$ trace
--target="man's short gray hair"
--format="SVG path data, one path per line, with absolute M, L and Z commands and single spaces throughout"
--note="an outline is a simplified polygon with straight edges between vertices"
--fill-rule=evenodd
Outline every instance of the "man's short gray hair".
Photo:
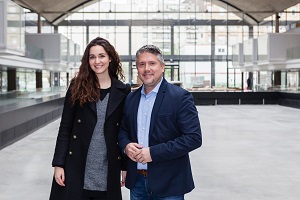
M 138 50 L 136 53 L 136 62 L 137 60 L 140 55 L 141 54 L 147 52 L 147 53 L 151 53 L 157 56 L 157 57 L 161 64 L 165 63 L 164 62 L 164 59 L 161 51 L 157 46 L 153 45 L 145 45 L 139 49 Z

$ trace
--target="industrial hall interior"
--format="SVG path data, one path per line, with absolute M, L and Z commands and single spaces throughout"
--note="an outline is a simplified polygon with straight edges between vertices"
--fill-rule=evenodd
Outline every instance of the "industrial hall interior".
M 185 196 L 187 200 L 207 199 L 212 200 L 299 200 L 300 192 L 297 188 L 300 183 L 300 145 L 300 128 L 299 124 L 300 108 L 300 0 L 172 0 L 39 0 L 0 0 L 0 200 L 30 199 L 34 200 L 49 199 L 53 175 L 52 160 L 66 93 L 72 79 L 77 75 L 86 46 L 96 37 L 105 38 L 113 45 L 121 60 L 125 83 L 130 85 L 132 92 L 142 85 L 136 66 L 136 51 L 148 43 L 160 48 L 164 57 L 165 65 L 163 76 L 168 82 L 191 92 L 200 119 L 203 141 L 202 147 L 190 153 L 195 189 Z M 122 186 L 123 199 L 129 200 L 129 190 Z

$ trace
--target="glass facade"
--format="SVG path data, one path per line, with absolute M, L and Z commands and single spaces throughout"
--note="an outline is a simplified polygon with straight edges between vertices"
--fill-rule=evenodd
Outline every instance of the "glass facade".
M 7 49 L 20 52 L 25 52 L 25 16 L 24 12 L 22 8 L 16 4 L 10 1 L 7 1 L 7 28 L 6 32 L 7 36 Z
M 245 14 L 218 0 L 195 0 L 191 1 L 171 0 L 156 0 L 152 1 L 140 0 L 99 0 L 92 4 L 82 5 L 80 9 L 68 13 L 67 18 L 58 23 L 56 27 L 50 25 L 43 19 L 42 33 L 51 33 L 58 32 L 65 36 L 61 45 L 62 60 L 67 61 L 69 56 L 73 58 L 73 50 L 82 54 L 88 42 L 98 36 L 108 39 L 115 47 L 121 57 L 126 82 L 133 84 L 138 83 L 135 66 L 135 53 L 137 49 L 146 44 L 155 44 L 163 51 L 166 63 L 165 78 L 169 81 L 176 81 L 182 83 L 182 87 L 193 90 L 198 89 L 210 89 L 227 88 L 244 89 L 249 72 L 253 74 L 253 83 L 257 90 L 273 88 L 274 84 L 274 71 L 242 71 L 238 68 L 233 68 L 232 45 L 243 42 L 251 38 L 256 38 L 267 33 L 275 32 L 275 24 L 276 16 L 272 13 L 259 24 L 255 23 Z M 300 20 L 299 9 L 299 4 L 279 13 L 279 32 L 285 32 L 289 24 Z M 281 89 L 299 88 L 299 69 L 282 70 L 281 81 Z M 48 71 L 51 87 L 58 82 L 65 85 L 75 75 L 78 68 L 81 55 L 68 72 L 68 75 L 62 73 L 54 76 L 54 72 Z M 26 33 L 37 33 L 37 15 L 24 9 L 25 13 Z M 67 55 L 67 49 L 74 45 L 67 40 L 75 41 L 78 46 L 71 48 L 71 55 Z M 260 49 L 261 55 L 258 59 L 263 59 L 265 49 Z M 22 19 L 19 25 L 24 23 Z
M 16 73 L 16 80 L 17 90 L 22 91 L 35 91 L 36 89 L 36 80 L 35 71 L 33 70 L 23 69 L 19 68 Z
M 242 13 L 228 11 L 233 9 L 219 1 L 205 1 L 201 0 L 189 1 L 163 1 L 157 0 L 150 3 L 147 1 L 126 0 L 120 1 L 107 0 L 109 1 L 100 1 L 88 6 L 83 6 L 77 13 L 71 14 L 57 26 L 59 31 L 75 41 L 78 41 L 83 48 L 92 39 L 98 36 L 108 39 L 115 47 L 121 56 L 125 73 L 126 81 L 133 84 L 137 83 L 136 71 L 133 66 L 135 62 L 134 57 L 137 49 L 146 44 L 153 44 L 158 46 L 163 52 L 165 57 L 166 63 L 174 63 L 179 67 L 175 74 L 168 69 L 164 76 L 170 81 L 176 80 L 182 82 L 182 87 L 192 89 L 198 86 L 200 79 L 202 88 L 225 88 L 229 87 L 241 89 L 246 83 L 246 75 L 242 81 L 242 71 L 232 67 L 232 45 L 242 42 L 251 38 L 255 38 L 266 33 L 275 31 L 274 24 L 275 16 L 273 15 L 265 19 L 261 25 L 249 25 L 247 16 Z M 290 13 L 290 9 L 299 11 L 299 5 L 297 5 L 281 13 L 281 20 L 280 32 L 285 32 L 285 26 L 289 20 L 299 20 L 299 15 L 295 16 Z
M 8 81 L 7 76 L 7 68 L 2 66 L 0 66 L 0 93 L 5 92 L 7 92 L 7 85 Z

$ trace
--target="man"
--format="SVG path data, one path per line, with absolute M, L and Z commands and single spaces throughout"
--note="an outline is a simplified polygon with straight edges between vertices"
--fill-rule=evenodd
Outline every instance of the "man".
M 151 45 L 147 45 L 140 48 L 136 54 L 136 64 L 138 76 L 143 83 L 142 87 L 129 94 L 125 103 L 124 116 L 121 128 L 119 134 L 119 143 L 120 147 L 129 158 L 128 160 L 127 175 L 125 185 L 130 191 L 130 200 L 184 200 L 184 194 L 190 192 L 194 187 L 189 157 L 188 153 L 193 150 L 201 146 L 202 140 L 200 124 L 197 111 L 191 93 L 177 86 L 168 83 L 163 77 L 164 67 L 164 60 L 161 51 L 155 46 Z

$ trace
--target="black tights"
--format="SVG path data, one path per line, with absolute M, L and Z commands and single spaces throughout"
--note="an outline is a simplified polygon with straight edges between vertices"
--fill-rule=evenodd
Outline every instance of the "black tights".
M 83 197 L 82 200 L 107 200 L 107 198 L 103 197 Z
M 82 200 L 107 200 L 107 192 L 105 191 L 97 191 L 85 190 L 84 188 L 83 192 L 83 196 Z

